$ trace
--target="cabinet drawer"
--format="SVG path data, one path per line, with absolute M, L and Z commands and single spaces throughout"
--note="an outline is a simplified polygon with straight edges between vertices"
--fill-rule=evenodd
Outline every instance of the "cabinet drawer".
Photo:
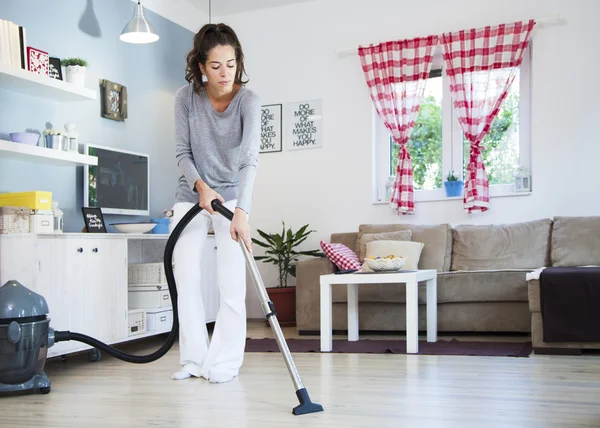
M 146 325 L 147 331 L 162 332 L 168 332 L 172 329 L 173 321 L 173 312 L 171 308 L 167 310 L 159 311 L 155 311 L 151 310 L 146 312 Z
M 155 287 L 149 290 L 144 289 L 147 287 L 137 287 L 133 288 L 129 288 L 128 295 L 128 309 L 145 308 L 167 308 L 172 307 L 169 291 L 167 288 L 162 289 L 158 289 Z

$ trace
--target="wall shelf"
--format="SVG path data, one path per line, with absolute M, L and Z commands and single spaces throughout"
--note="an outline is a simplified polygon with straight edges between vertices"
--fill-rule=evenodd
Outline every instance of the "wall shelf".
M 70 83 L 34 73 L 20 68 L 11 67 L 4 64 L 0 64 L 0 88 L 16 91 L 29 95 L 49 99 L 55 101 L 66 102 L 96 100 L 97 96 L 96 91 L 78 86 Z
M 85 155 L 79 153 L 63 151 L 42 147 L 29 145 L 2 140 L 0 140 L 0 158 L 5 159 L 9 158 L 37 162 L 50 165 L 67 166 L 98 165 L 98 157 Z

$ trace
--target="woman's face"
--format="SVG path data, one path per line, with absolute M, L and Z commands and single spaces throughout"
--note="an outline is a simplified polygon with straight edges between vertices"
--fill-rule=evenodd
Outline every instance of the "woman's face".
M 231 46 L 216 45 L 209 53 L 205 67 L 200 63 L 200 68 L 202 72 L 207 78 L 206 84 L 210 86 L 213 90 L 220 93 L 224 93 L 232 91 L 237 68 L 235 52 L 234 48 Z

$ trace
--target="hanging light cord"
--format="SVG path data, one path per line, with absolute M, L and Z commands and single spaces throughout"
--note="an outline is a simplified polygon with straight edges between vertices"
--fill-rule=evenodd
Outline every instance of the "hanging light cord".
M 209 0 L 209 24 L 213 23 L 212 22 L 211 17 L 211 2 L 212 4 L 211 0 Z

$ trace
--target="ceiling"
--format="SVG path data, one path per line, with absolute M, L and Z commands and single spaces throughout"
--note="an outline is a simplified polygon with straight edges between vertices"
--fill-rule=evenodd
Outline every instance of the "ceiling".
M 211 15 L 219 17 L 238 13 L 258 10 L 263 9 L 290 5 L 315 0 L 211 0 Z M 184 0 L 207 14 L 209 13 L 209 0 Z

